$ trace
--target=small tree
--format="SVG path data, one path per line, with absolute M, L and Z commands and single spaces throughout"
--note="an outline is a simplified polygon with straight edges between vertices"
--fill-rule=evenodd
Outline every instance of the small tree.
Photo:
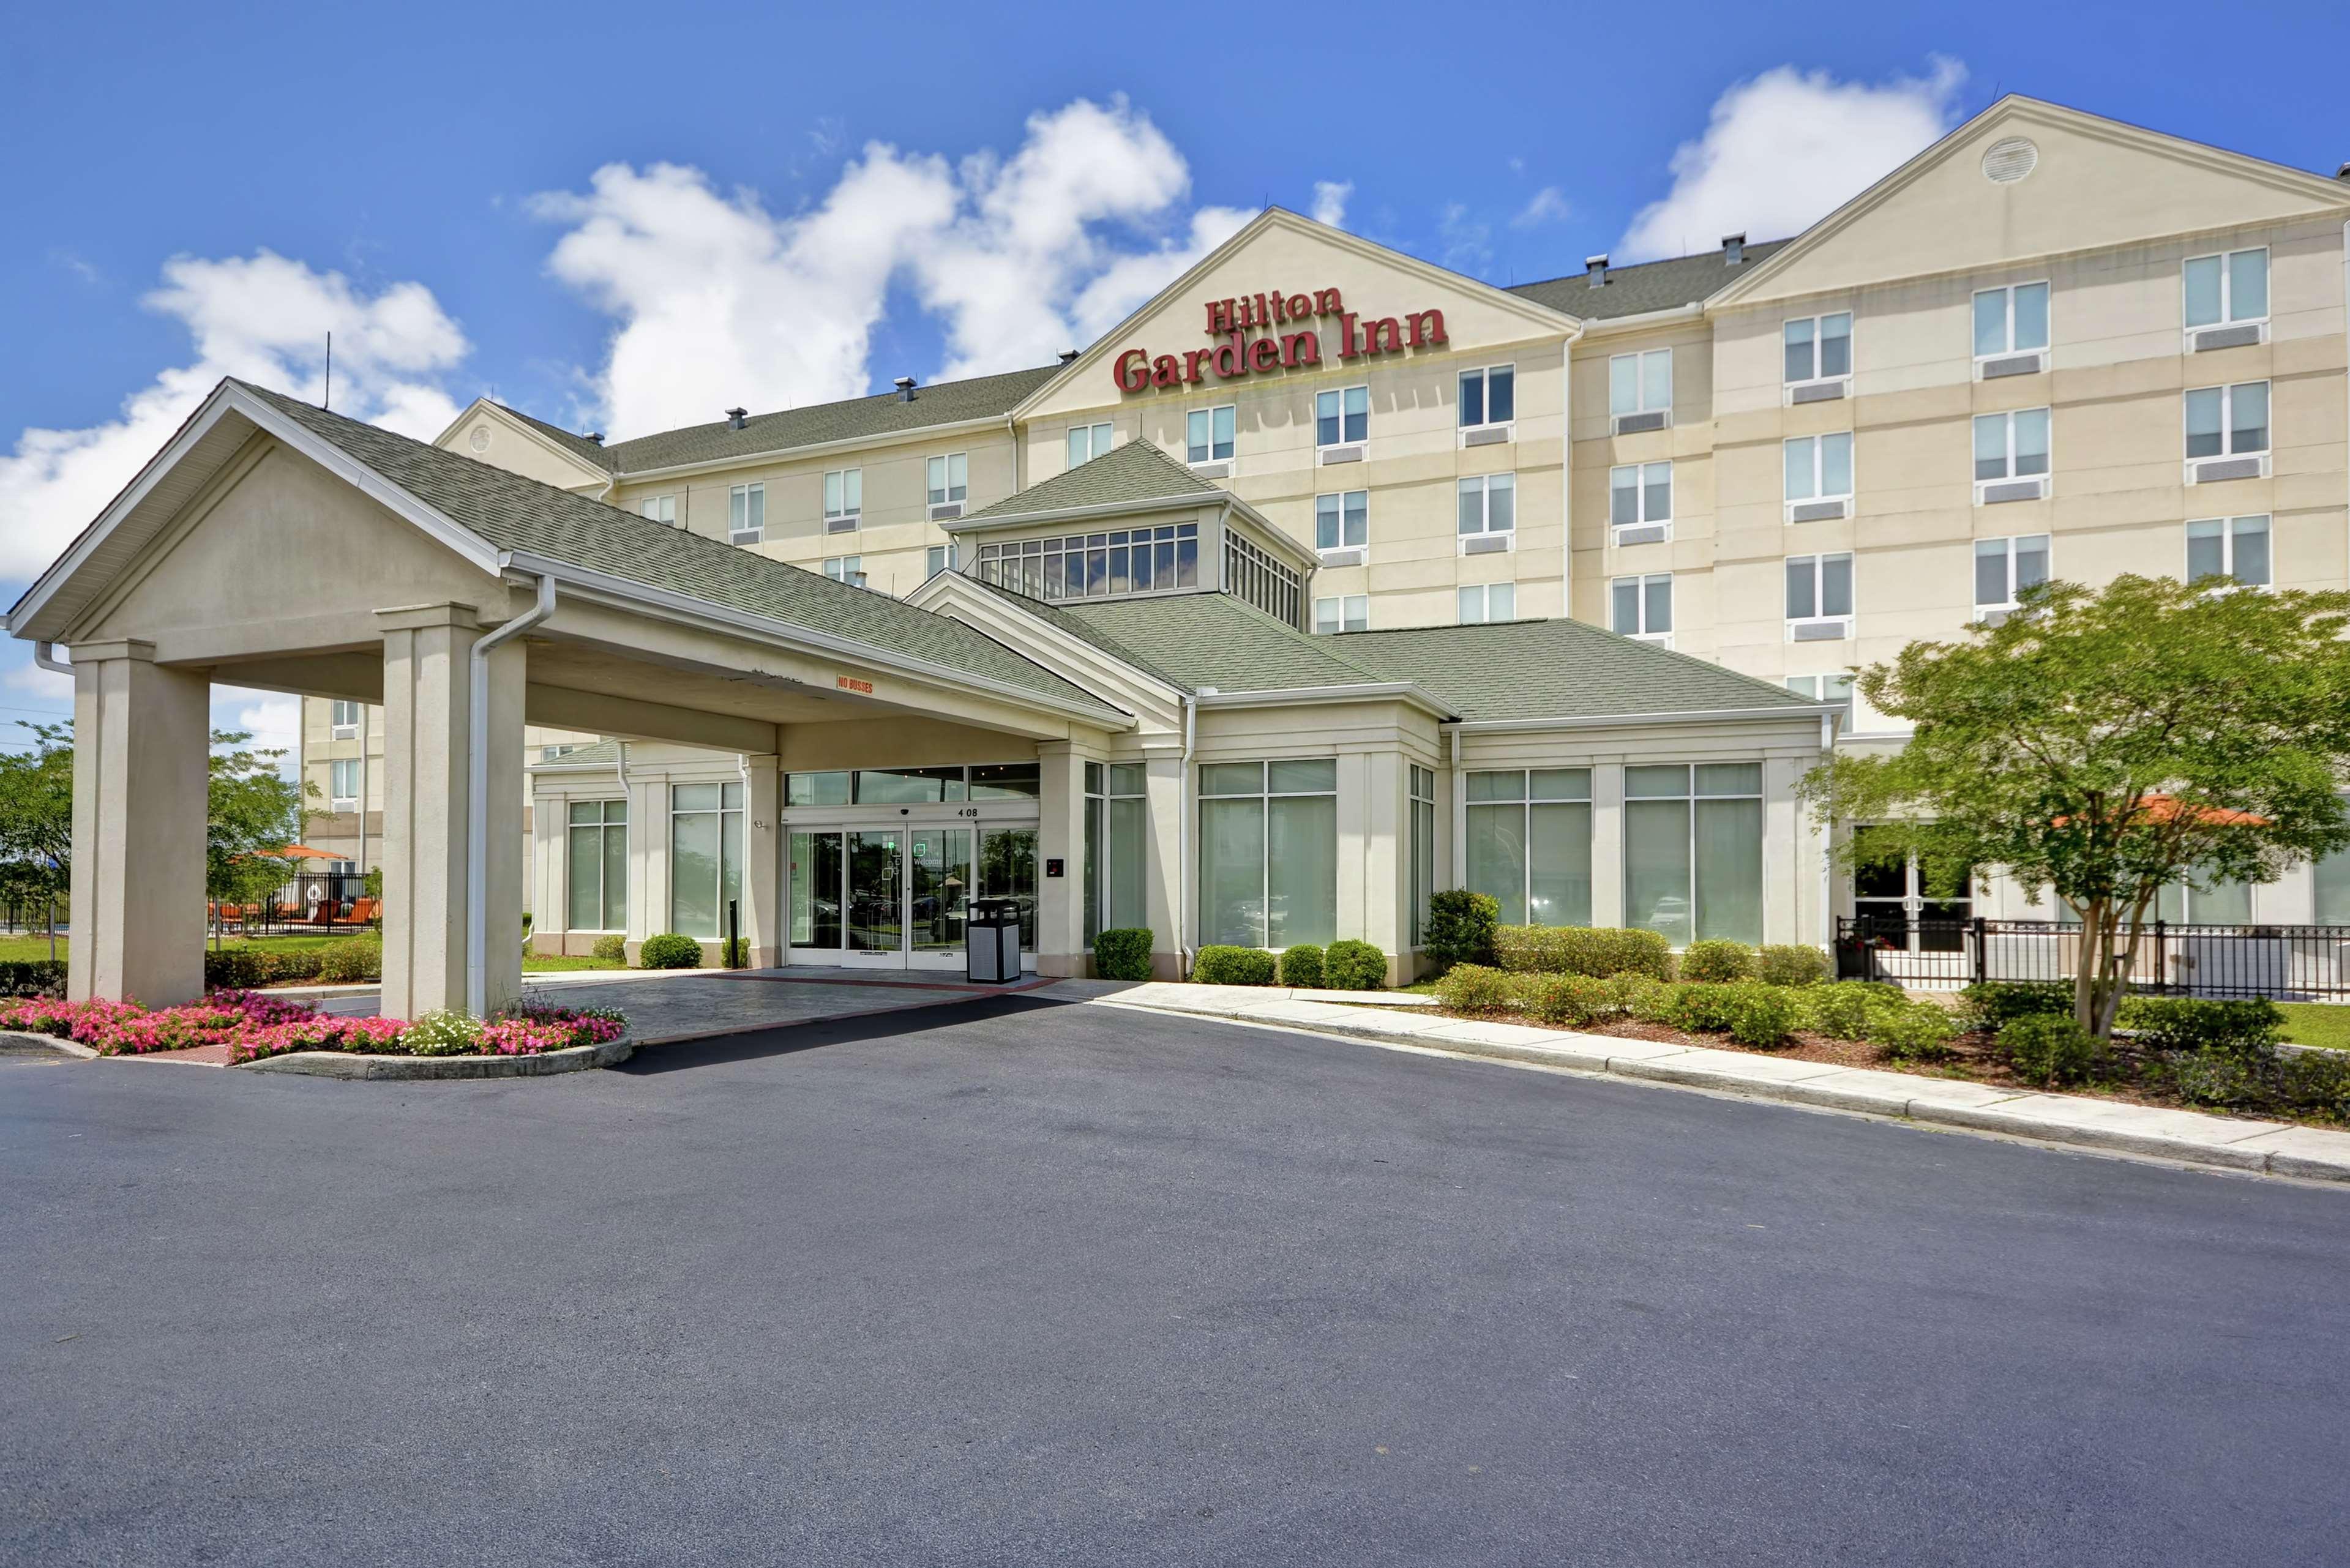
M 10 899 L 43 905 L 51 961 L 57 958 L 56 911 L 59 898 L 69 897 L 72 851 L 72 794 L 73 756 L 70 724 L 20 723 L 34 738 L 35 750 L 27 753 L 0 754 L 0 878 Z
M 2273 881 L 2289 866 L 2350 845 L 2340 789 L 2350 764 L 2350 593 L 2244 591 L 2125 576 L 2101 592 L 2062 582 L 2030 589 L 2005 625 L 1976 628 L 1961 642 L 1914 642 L 1893 660 L 1860 670 L 1856 684 L 1875 708 L 1914 725 L 1914 736 L 1897 754 L 1838 754 L 1806 776 L 1803 788 L 1818 820 L 1877 824 L 1846 850 L 1876 861 L 1914 854 L 1945 885 L 1969 868 L 2002 867 L 2025 887 L 2053 888 L 2082 919 L 2074 1017 L 2093 1035 L 2108 1035 L 2159 889 L 2178 882 Z

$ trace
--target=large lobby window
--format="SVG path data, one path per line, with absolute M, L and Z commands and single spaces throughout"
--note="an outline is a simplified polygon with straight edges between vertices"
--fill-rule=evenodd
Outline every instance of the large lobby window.
M 1627 925 L 1657 930 L 1678 949 L 1695 940 L 1723 939 L 1759 943 L 1762 927 L 1762 765 L 1758 763 L 1627 766 L 1624 772 L 1625 909 Z
M 1555 926 L 1587 926 L 1591 912 L 1591 776 L 1587 768 L 1471 772 L 1466 779 L 1468 887 L 1498 900 L 1503 923 Z
M 1146 873 L 1148 845 L 1148 809 L 1144 764 L 1088 763 L 1085 765 L 1086 802 L 1086 877 L 1084 888 L 1086 939 L 1089 944 L 1102 929 L 1148 927 Z
M 1280 950 L 1299 943 L 1326 944 L 1336 937 L 1336 760 L 1323 759 L 1202 764 L 1200 770 L 1201 941 Z
M 743 849 L 743 785 L 738 783 L 673 785 L 671 789 L 671 906 L 669 929 L 691 936 L 712 940 L 723 936 L 727 905 L 739 898 Z
M 1422 942 L 1436 882 L 1437 815 L 1436 774 L 1432 770 L 1412 764 L 1409 769 L 1410 811 L 1409 849 L 1409 857 L 1410 942 L 1415 948 Z
M 627 836 L 627 801 L 616 799 L 569 803 L 567 809 L 567 928 L 574 931 L 622 931 L 626 930 Z

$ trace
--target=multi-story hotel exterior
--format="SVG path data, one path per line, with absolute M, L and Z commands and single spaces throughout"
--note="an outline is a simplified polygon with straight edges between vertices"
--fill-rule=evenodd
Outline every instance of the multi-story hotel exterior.
M 1828 744 L 1898 744 L 1894 728 L 1848 700 L 1847 672 L 1921 637 L 1954 636 L 2048 575 L 2096 583 L 2126 570 L 2337 588 L 2350 579 L 2350 354 L 2345 354 L 2350 184 L 2013 97 L 2001 101 L 1802 234 L 1498 289 L 1271 209 L 1112 331 L 1054 366 L 601 443 L 483 400 L 439 444 L 520 479 L 483 535 L 521 513 L 600 540 L 608 505 L 691 550 L 648 532 L 598 568 L 626 575 L 630 553 L 680 563 L 663 590 L 725 603 L 809 598 L 777 565 L 827 576 L 826 634 L 930 649 L 969 675 L 991 658 L 926 627 L 951 622 L 1045 672 L 1063 734 L 966 715 L 844 725 L 839 711 L 756 708 L 757 728 L 627 721 L 639 670 L 605 654 L 610 702 L 550 693 L 530 704 L 534 929 L 551 947 L 682 928 L 709 939 L 731 898 L 767 958 L 920 962 L 925 913 L 976 890 L 1027 898 L 1042 964 L 1074 969 L 1100 924 L 1150 924 L 1168 969 L 1201 941 L 1364 935 L 1408 960 L 1430 887 L 1494 890 L 1513 917 L 1815 942 L 1856 897 L 1795 807 L 1794 783 Z M 2205 915 L 2350 918 L 2350 867 L 2206 897 Z M 887 682 L 835 670 L 828 701 L 886 702 Z M 2033 913 L 2021 890 L 1997 887 L 1975 912 Z M 1857 895 L 1918 904 L 1920 888 L 1877 886 Z

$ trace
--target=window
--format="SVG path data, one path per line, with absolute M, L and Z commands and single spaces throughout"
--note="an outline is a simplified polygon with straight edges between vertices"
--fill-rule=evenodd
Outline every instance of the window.
M 1672 516 L 1672 464 L 1669 461 L 1641 464 L 1616 466 L 1610 469 L 1610 524 L 1617 530 L 1645 525 L 1669 524 Z
M 1457 617 L 1459 624 L 1468 625 L 1506 621 L 1514 618 L 1514 583 L 1503 583 L 1461 586 L 1457 591 Z
M 1973 296 L 1973 355 L 1980 359 L 2046 349 L 2049 346 L 2049 285 L 2043 282 L 1977 291 Z
M 329 791 L 330 809 L 337 811 L 358 810 L 361 779 L 361 759 L 340 759 L 330 763 Z
M 1672 577 L 1669 573 L 1616 577 L 1611 584 L 1612 629 L 1619 634 L 1648 640 L 1669 641 L 1672 627 Z
M 1784 499 L 1793 504 L 1849 500 L 1853 493 L 1852 436 L 1848 431 L 1789 439 L 1783 442 Z
M 1436 776 L 1433 771 L 1415 764 L 1409 767 L 1410 808 L 1409 833 L 1410 918 L 1409 940 L 1417 948 L 1423 940 L 1436 878 L 1436 845 L 1437 825 Z M 2342 857 L 2350 862 L 2350 851 Z
M 739 546 L 760 544 L 764 538 L 764 483 L 731 486 L 729 493 L 730 542 Z
M 1852 701 L 1853 678 L 1850 671 L 1837 673 L 1790 676 L 1784 681 L 1786 689 L 1792 692 L 1816 701 L 1843 703 L 1848 706 Z
M 1035 598 L 1053 600 L 1191 589 L 1198 586 L 1198 524 L 1180 524 L 1004 543 L 982 543 L 973 573 L 983 580 Z
M 1279 950 L 1299 943 L 1326 944 L 1336 936 L 1336 760 L 1325 759 L 1202 764 L 1200 770 L 1201 818 L 1200 914 L 1201 941 Z
M 1094 459 L 1107 454 L 1111 449 L 1113 426 L 1105 422 L 1088 426 L 1079 425 L 1071 427 L 1067 435 L 1067 466 L 1072 469 Z
M 2337 849 L 2315 862 L 2313 867 L 2314 920 L 2321 925 L 2350 925 L 2350 848 Z
M 1316 598 L 1315 602 L 1315 630 L 1318 635 L 1367 630 L 1367 597 L 1363 595 Z
M 1315 400 L 1315 441 L 1319 448 L 1358 444 L 1367 440 L 1368 390 L 1367 385 L 1319 391 Z
M 1213 408 L 1191 410 L 1187 417 L 1187 461 L 1194 464 L 1232 459 L 1234 452 L 1235 405 L 1225 405 Z
M 2227 577 L 2245 586 L 2269 586 L 2272 580 L 2270 518 L 2266 515 L 2190 521 L 2186 525 L 2188 566 L 2187 580 L 2191 584 L 2210 577 Z
M 1458 527 L 1462 536 L 1513 534 L 1514 529 L 1514 476 L 1512 472 L 1465 477 L 1458 481 Z
M 627 928 L 627 801 L 616 799 L 570 803 L 567 809 L 567 929 L 574 931 L 625 931 Z
M 853 555 L 823 558 L 822 574 L 832 580 L 861 587 L 859 580 L 862 576 L 861 556 Z
M 790 774 L 785 776 L 784 800 L 788 807 L 955 803 L 966 800 L 1036 799 L 1042 787 L 1039 763 L 1017 763 L 842 770 Z
M 1086 939 L 1089 945 L 1101 929 L 1147 928 L 1146 870 L 1148 857 L 1148 809 L 1145 766 L 1140 763 L 1085 763 L 1087 871 L 1084 888 Z
M 2014 610 L 2022 590 L 2045 583 L 2049 576 L 2050 535 L 2039 535 L 1977 540 L 1974 548 L 1974 603 L 1978 619 L 1989 618 L 1991 613 Z
M 824 524 L 827 532 L 851 530 L 858 526 L 861 517 L 861 468 L 826 472 L 824 477 Z
M 1514 367 L 1505 366 L 1461 372 L 1459 379 L 1459 425 L 1464 429 L 1512 423 L 1514 418 Z
M 2268 281 L 2268 253 L 2263 247 L 2188 259 L 2183 265 L 2184 319 L 2187 328 L 2262 321 L 2269 317 Z
M 2154 913 L 2158 919 L 2173 924 L 2241 926 L 2253 922 L 2252 885 L 2242 881 L 2215 880 L 2200 887 L 2191 880 L 2167 884 L 2158 890 Z
M 1672 363 L 1670 348 L 1660 348 L 1611 357 L 1609 363 L 1611 416 L 1619 420 L 1628 416 L 1669 414 L 1672 390 Z
M 1789 385 L 1848 377 L 1851 372 L 1850 341 L 1853 317 L 1849 312 L 1785 321 L 1783 331 L 1783 380 Z
M 1358 491 L 1322 494 L 1315 496 L 1315 545 L 1320 551 L 1366 547 L 1367 530 L 1367 491 Z
M 2270 383 L 2261 381 L 2191 389 L 2184 394 L 2187 457 L 2191 460 L 2265 452 L 2269 448 Z
M 1236 531 L 1225 530 L 1223 590 L 1289 626 L 1302 628 L 1306 609 L 1302 576 Z
M 927 503 L 932 506 L 963 503 L 967 497 L 967 453 L 957 452 L 930 458 L 927 462 Z
M 958 545 L 951 543 L 947 545 L 929 546 L 926 553 L 925 579 L 947 572 L 955 571 L 958 567 Z
M 1496 898 L 1503 923 L 1587 927 L 1591 918 L 1592 792 L 1589 769 L 1565 768 L 1471 772 L 1465 776 L 1466 862 L 1468 888 Z
M 678 495 L 671 493 L 644 497 L 639 504 L 639 514 L 643 518 L 671 526 L 676 526 Z
M 577 743 L 555 743 L 540 747 L 540 761 L 545 762 L 553 762 L 577 750 Z
M 357 737 L 361 721 L 362 703 L 336 700 L 331 704 L 331 739 L 349 739 Z
M 1848 624 L 1853 613 L 1853 557 L 1848 552 L 1789 557 L 1785 561 L 1785 615 L 1789 623 L 1810 623 L 1840 618 Z
M 2007 498 L 2002 493 L 1987 495 L 1983 486 L 2046 476 L 2050 470 L 2050 410 L 2044 408 L 1977 416 L 1973 421 L 1973 476 L 1977 485 L 1977 500 Z
M 1627 766 L 1625 770 L 1625 907 L 1628 925 L 1659 931 L 1676 948 L 1696 940 L 1725 939 L 1757 943 L 1762 937 L 1762 814 L 1761 763 Z
M 739 783 L 671 785 L 671 906 L 669 929 L 699 939 L 716 940 L 724 934 L 728 905 L 739 899 L 743 848 L 743 785 Z

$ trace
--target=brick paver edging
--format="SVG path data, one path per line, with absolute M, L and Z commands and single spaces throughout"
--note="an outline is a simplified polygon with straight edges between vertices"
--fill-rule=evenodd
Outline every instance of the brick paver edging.
M 249 1069 L 354 1080 L 491 1079 L 555 1075 L 612 1066 L 629 1058 L 638 1044 L 631 1036 L 618 1040 L 536 1054 L 429 1056 L 321 1052 L 292 1052 L 240 1064 Z
M 1215 1017 L 1725 1092 L 1750 1096 L 2250 1172 L 2350 1183 L 2350 1135 L 2278 1122 L 2223 1116 L 2078 1096 L 2001 1088 L 1960 1081 L 1730 1051 L 1315 1002 L 1260 999 L 1244 989 L 1159 982 L 1087 997 L 1095 1004 Z

